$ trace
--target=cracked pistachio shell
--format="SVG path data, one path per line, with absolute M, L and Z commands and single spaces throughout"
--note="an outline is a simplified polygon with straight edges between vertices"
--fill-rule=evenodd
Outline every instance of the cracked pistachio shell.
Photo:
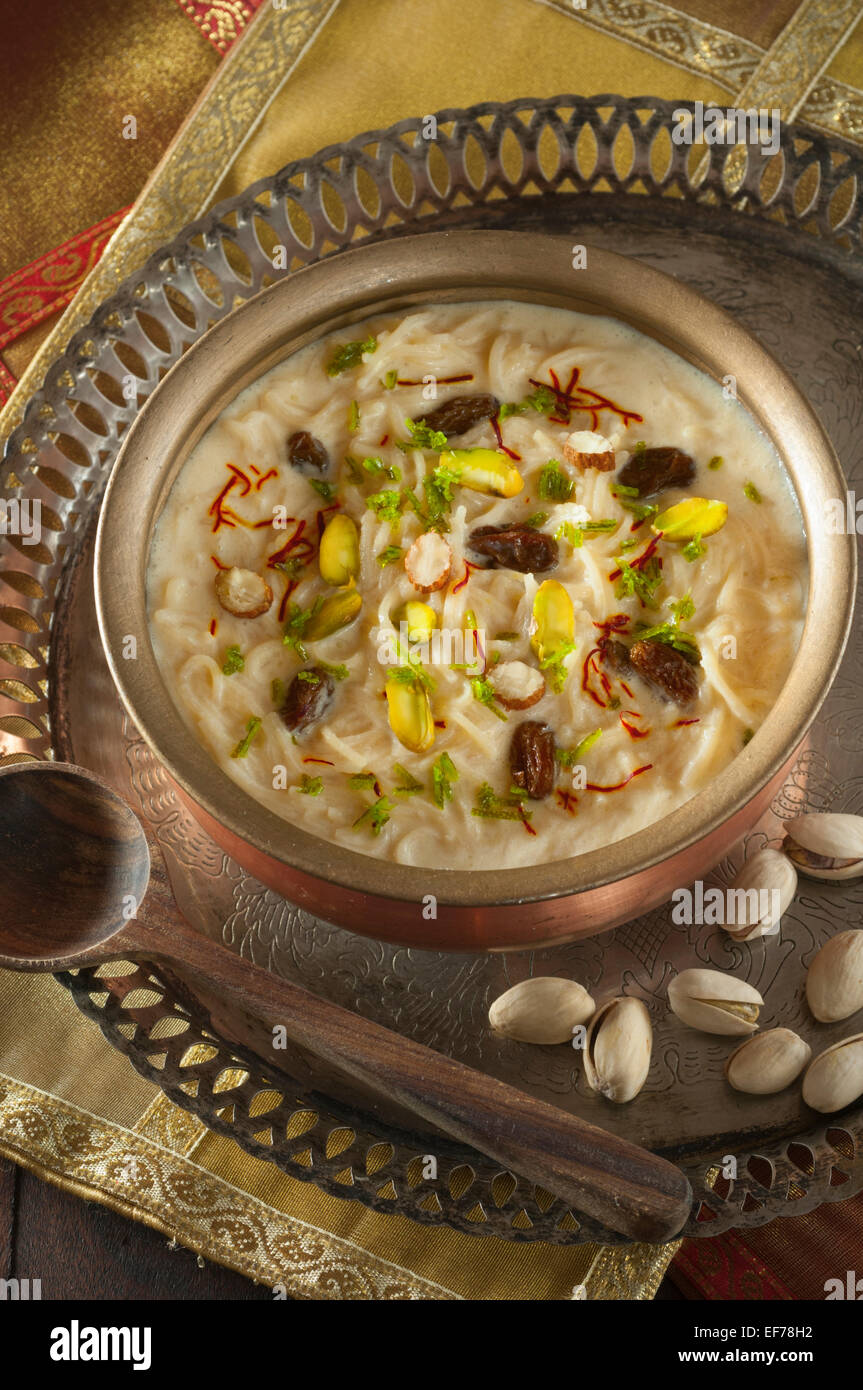
M 822 1022 L 834 1022 L 846 1019 L 863 1008 L 863 930 L 850 930 L 837 934 L 822 946 L 810 965 L 806 982 L 807 1002 L 814 1017 Z
M 785 822 L 786 838 L 783 845 L 784 852 L 792 859 L 799 871 L 810 877 L 828 881 L 848 879 L 863 875 L 863 817 L 836 813 L 813 813 L 803 815 Z
M 575 1027 L 588 1022 L 595 1010 L 595 1003 L 589 993 L 577 982 L 557 977 L 533 977 L 517 983 L 494 1001 L 489 1010 L 489 1024 L 498 1032 L 518 1041 L 539 1044 L 557 1044 L 570 1041 Z
M 753 987 L 731 975 L 715 970 L 694 968 L 683 971 L 672 980 L 668 988 L 668 1002 L 675 1015 L 685 1024 L 701 1031 L 726 1035 L 744 1035 L 756 1032 L 759 1012 L 764 1002 L 760 994 Z
M 798 1077 L 811 1058 L 811 1047 L 790 1029 L 776 1028 L 752 1036 L 739 1045 L 725 1062 L 725 1074 L 731 1086 L 738 1091 L 757 1095 L 772 1094 L 785 1089 Z
M 790 860 L 783 854 L 773 849 L 763 848 L 745 863 L 730 886 L 729 892 L 740 895 L 731 900 L 735 903 L 735 922 L 722 923 L 723 929 L 736 940 L 750 940 L 775 931 L 782 916 L 793 899 L 797 886 L 797 872 Z
M 860 1098 L 863 1093 L 863 1034 L 856 1034 L 826 1049 L 811 1063 L 804 1077 L 802 1091 L 804 1101 L 810 1107 L 822 1113 L 832 1113 L 842 1109 Z
M 633 1099 L 643 1087 L 649 1071 L 652 1047 L 652 1028 L 647 1008 L 641 1000 L 631 997 L 619 997 L 606 1002 L 596 1012 L 588 1030 L 584 1060 L 585 1076 L 591 1088 L 613 1102 L 624 1103 Z

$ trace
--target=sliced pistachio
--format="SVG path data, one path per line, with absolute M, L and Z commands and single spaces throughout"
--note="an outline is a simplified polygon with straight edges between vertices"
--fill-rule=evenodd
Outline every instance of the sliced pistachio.
M 409 640 L 415 642 L 424 642 L 428 640 L 431 634 L 437 628 L 437 615 L 431 606 L 419 600 L 410 600 L 405 605 L 402 617 L 407 626 L 407 632 Z
M 735 977 L 714 970 L 694 968 L 682 971 L 668 985 L 668 1002 L 674 1013 L 687 1025 L 705 1032 L 727 1035 L 742 1035 L 756 1032 L 760 1008 L 764 1002 L 760 994 L 751 986 Z
M 416 753 L 424 752 L 434 743 L 435 727 L 428 692 L 419 681 L 405 681 L 390 676 L 385 685 L 390 727 L 403 746 Z
M 319 568 L 322 579 L 328 584 L 337 587 L 345 585 L 356 578 L 360 568 L 358 531 L 354 521 L 347 515 L 340 513 L 331 518 L 322 535 L 319 550 Z
M 355 620 L 361 610 L 363 601 L 357 589 L 351 584 L 328 595 L 313 613 L 303 633 L 303 641 L 313 641 L 322 640 L 347 626 Z
M 540 586 L 534 598 L 533 609 L 534 628 L 531 638 L 531 644 L 541 663 L 558 652 L 565 651 L 574 642 L 574 608 L 568 592 L 561 583 L 555 580 L 546 580 Z
M 813 878 L 829 881 L 849 879 L 863 875 L 863 816 L 834 813 L 812 813 L 802 815 L 785 822 L 786 837 L 782 848 L 802 873 Z
M 440 463 L 459 473 L 459 484 L 475 491 L 506 497 L 516 496 L 524 487 L 524 479 L 506 455 L 488 448 L 447 450 L 440 455 Z
M 689 541 L 696 536 L 708 536 L 720 530 L 727 520 L 728 508 L 725 502 L 696 497 L 690 497 L 674 505 L 655 517 L 652 523 L 652 530 L 667 540 Z

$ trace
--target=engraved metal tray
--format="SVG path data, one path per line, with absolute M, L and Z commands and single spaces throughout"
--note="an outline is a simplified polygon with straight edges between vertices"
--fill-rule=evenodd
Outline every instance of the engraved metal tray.
M 826 937 L 859 919 L 863 880 L 837 886 L 803 881 L 778 938 L 737 945 L 718 928 L 675 926 L 666 907 L 602 936 L 552 950 L 511 956 L 438 954 L 383 945 L 311 918 L 248 877 L 203 834 L 175 798 L 161 769 L 122 714 L 100 650 L 92 598 L 92 546 L 101 490 L 124 430 L 156 381 L 206 327 L 280 275 L 365 238 L 413 235 L 444 226 L 565 229 L 577 243 L 631 254 L 680 277 L 736 315 L 776 354 L 818 410 L 853 486 L 863 476 L 862 262 L 860 252 L 862 158 L 855 148 L 802 127 L 786 127 L 778 156 L 715 146 L 704 155 L 670 141 L 675 104 L 652 98 L 564 97 L 441 111 L 432 137 L 427 116 L 364 135 L 288 166 L 188 227 L 123 286 L 75 337 L 30 402 L 0 467 L 0 496 L 42 499 L 43 538 L 37 547 L 0 535 L 0 762 L 53 756 L 88 766 L 116 785 L 155 826 L 181 904 L 194 923 L 238 952 L 351 1008 L 670 1156 L 687 1171 L 695 1194 L 687 1235 L 707 1235 L 808 1211 L 863 1188 L 863 1103 L 819 1124 L 794 1087 L 775 1097 L 743 1097 L 724 1084 L 721 1066 L 733 1042 L 685 1030 L 667 1012 L 664 993 L 673 971 L 698 963 L 731 969 L 767 996 L 764 1023 L 795 1028 L 819 1051 L 859 1024 L 817 1025 L 802 1001 L 805 967 Z M 289 1056 L 276 1058 L 263 1034 L 218 1001 L 193 999 L 178 981 L 132 965 L 59 976 L 112 1044 L 171 1098 L 252 1153 L 334 1194 L 423 1221 L 520 1241 L 621 1243 L 619 1237 L 470 1150 L 426 1132 Z M 529 1047 L 490 1034 L 487 1004 L 510 983 L 532 973 L 574 976 L 598 998 L 621 991 L 644 998 L 655 1027 L 654 1057 L 646 1090 L 631 1104 L 617 1108 L 588 1092 L 573 1049 Z M 780 839 L 779 819 L 805 808 L 863 812 L 863 637 L 855 634 L 823 712 L 774 808 L 712 879 L 726 883 L 745 854 Z M 285 271 L 272 267 L 273 243 L 287 247 Z

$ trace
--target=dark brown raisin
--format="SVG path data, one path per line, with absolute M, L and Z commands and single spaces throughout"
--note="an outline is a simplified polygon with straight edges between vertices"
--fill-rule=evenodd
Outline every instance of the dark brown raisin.
M 291 435 L 287 442 L 288 463 L 303 473 L 324 473 L 329 465 L 329 454 L 323 443 L 307 431 L 298 431 Z
M 603 637 L 598 644 L 602 661 L 617 675 L 624 676 L 632 673 L 632 666 L 629 650 L 623 642 L 613 638 Z
M 518 726 L 513 735 L 510 750 L 510 767 L 512 780 L 515 785 L 525 791 L 531 800 L 541 800 L 550 795 L 554 785 L 556 771 L 554 735 L 547 725 L 538 721 L 525 721 Z
M 623 486 L 636 488 L 640 497 L 653 495 L 667 488 L 688 486 L 695 478 L 695 464 L 691 456 L 674 447 L 667 446 L 636 450 L 617 476 L 617 481 Z
M 416 423 L 424 424 L 433 430 L 440 431 L 450 437 L 461 435 L 473 426 L 496 415 L 500 407 L 500 401 L 492 394 L 457 395 L 437 406 L 434 410 L 419 418 Z
M 558 544 L 554 538 L 525 525 L 515 523 L 507 526 L 486 526 L 475 529 L 469 536 L 469 544 L 474 551 L 491 561 L 490 568 L 505 568 L 524 573 L 541 573 L 554 569 L 558 562 Z
M 699 691 L 698 681 L 692 665 L 679 651 L 667 644 L 651 640 L 638 640 L 630 647 L 628 655 L 633 668 L 662 698 L 682 706 L 690 704 L 697 698 Z
M 326 713 L 332 703 L 335 687 L 333 679 L 327 672 L 316 666 L 296 674 L 288 688 L 284 705 L 280 711 L 281 718 L 289 730 L 296 733 L 319 721 Z

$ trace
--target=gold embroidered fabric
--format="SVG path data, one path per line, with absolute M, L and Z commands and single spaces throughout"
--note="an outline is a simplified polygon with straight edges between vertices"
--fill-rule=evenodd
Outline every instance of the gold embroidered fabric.
M 217 51 L 227 42 L 214 14 L 191 0 L 138 0 L 130 8 L 109 0 L 51 1 L 57 24 L 74 13 L 77 35 L 62 72 L 52 77 L 52 116 L 35 125 L 19 110 L 17 138 L 0 142 L 4 159 L 21 174 L 29 159 L 45 176 L 31 182 L 30 203 L 0 194 L 0 225 L 13 237 L 0 270 L 3 275 L 126 204 L 141 187 L 142 163 L 165 150 L 165 124 L 178 121 L 210 74 L 214 75 L 62 319 L 18 341 L 20 384 L 0 418 L 3 435 L 19 420 L 24 402 L 64 343 L 133 268 L 212 202 L 322 145 L 401 118 L 486 99 L 604 91 L 773 107 L 851 139 L 863 139 L 863 53 L 859 0 L 784 0 L 761 8 L 736 0 L 719 7 L 709 0 L 672 5 L 642 0 L 470 0 L 289 0 L 264 4 L 223 63 Z M 0 1152 L 69 1190 L 112 1207 L 290 1296 L 323 1299 L 572 1299 L 581 1285 L 590 1299 L 652 1299 L 676 1247 L 613 1249 L 521 1245 L 417 1225 L 400 1216 L 383 1216 L 290 1179 L 176 1108 L 114 1051 L 53 980 L 0 974 Z M 151 141 L 124 164 L 114 164 L 114 147 L 94 145 L 76 113 L 95 104 L 109 79 L 120 106 L 134 105 Z M 53 159 L 60 153 L 76 179 L 71 192 L 52 182 Z M 7 20 L 7 104 L 16 95 L 14 42 Z M 252 6 L 228 5 L 235 28 L 244 23 Z M 61 228 L 52 244 L 46 228 Z

